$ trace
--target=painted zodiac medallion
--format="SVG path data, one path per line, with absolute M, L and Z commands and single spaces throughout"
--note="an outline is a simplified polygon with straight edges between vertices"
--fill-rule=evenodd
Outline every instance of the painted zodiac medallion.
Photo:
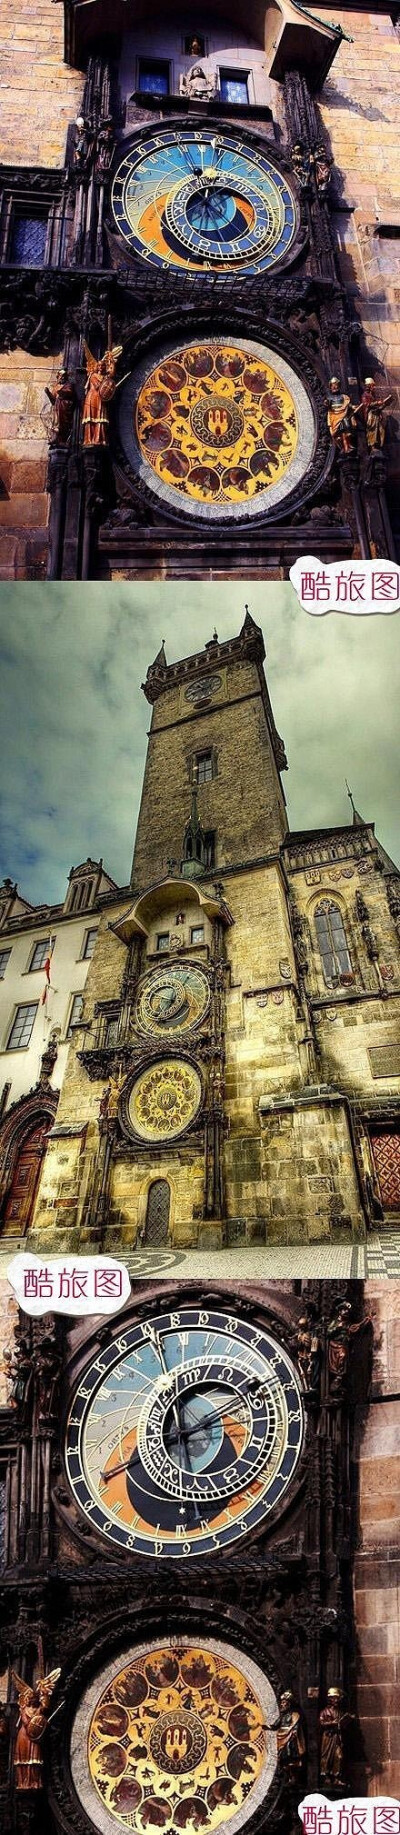
M 172 1138 L 182 1133 L 194 1118 L 201 1104 L 201 1081 L 195 1066 L 172 1058 L 162 1060 L 143 1071 L 133 1086 L 128 1105 L 129 1118 L 136 1133 L 144 1140 L 152 1141 Z
M 315 440 L 314 414 L 304 384 L 281 356 L 245 339 L 240 344 L 227 340 L 220 343 L 213 340 L 175 349 L 149 368 L 149 361 L 127 381 L 120 408 L 120 434 L 131 463 L 154 493 L 190 515 L 216 519 L 248 516 L 267 511 L 288 495 L 304 475 L 313 455 Z
M 276 1740 L 277 1702 L 269 1682 L 255 1663 L 229 1646 L 205 1639 L 199 1644 L 180 1638 L 131 1651 L 121 1667 L 109 1665 L 99 1692 L 99 1678 L 87 1693 L 76 1718 L 72 1747 L 72 1766 L 78 1792 L 101 1835 L 116 1826 L 137 1831 L 137 1835 L 157 1829 L 194 1831 L 241 1828 L 264 1799 L 276 1769 Z M 82 1752 L 89 1755 L 83 1774 Z

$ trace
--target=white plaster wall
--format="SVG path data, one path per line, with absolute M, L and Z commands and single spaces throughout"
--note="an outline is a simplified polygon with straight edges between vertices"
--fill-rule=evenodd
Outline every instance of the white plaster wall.
M 86 931 L 99 923 L 98 915 L 89 909 L 76 918 L 60 923 L 30 926 L 18 935 L 1 931 L 0 950 L 11 948 L 11 956 L 0 984 L 0 1093 L 5 1083 L 11 1082 L 6 1113 L 14 1102 L 34 1088 L 39 1079 L 41 1058 L 53 1027 L 61 1028 L 58 1056 L 51 1082 L 53 1088 L 60 1089 L 63 1080 L 68 1048 L 66 1037 L 72 996 L 84 990 L 90 959 L 81 959 Z M 29 1046 L 15 1051 L 7 1051 L 7 1042 L 16 1008 L 34 1001 L 39 1003 Z M 50 934 L 56 939 L 51 965 L 51 986 L 45 1006 L 40 1005 L 45 984 L 43 968 L 29 973 L 29 963 L 35 944 Z

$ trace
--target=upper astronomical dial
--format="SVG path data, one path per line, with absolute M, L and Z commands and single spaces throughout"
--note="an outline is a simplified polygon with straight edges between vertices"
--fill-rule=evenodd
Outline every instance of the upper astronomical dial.
M 207 268 L 222 273 L 236 270 L 254 272 L 270 267 L 287 255 L 295 234 L 297 218 L 294 198 L 284 177 L 263 151 L 248 147 L 233 135 L 218 135 L 206 126 L 202 129 L 162 129 L 151 134 L 143 143 L 132 146 L 116 172 L 112 189 L 112 206 L 115 224 L 134 252 L 157 266 L 172 266 L 197 271 Z
M 298 1462 L 303 1436 L 303 1408 L 296 1376 L 287 1354 L 269 1334 L 226 1314 L 187 1308 L 129 1328 L 123 1337 L 102 1349 L 75 1394 L 67 1431 L 66 1459 L 69 1479 L 78 1502 L 93 1526 L 117 1547 L 167 1558 L 210 1553 L 242 1538 L 283 1501 Z
M 137 1025 L 143 1031 L 154 1036 L 165 1037 L 178 1033 L 189 1031 L 201 1021 L 209 1005 L 209 988 L 207 978 L 201 970 L 190 964 L 165 964 L 164 968 L 145 976 L 138 993 L 135 1015 Z

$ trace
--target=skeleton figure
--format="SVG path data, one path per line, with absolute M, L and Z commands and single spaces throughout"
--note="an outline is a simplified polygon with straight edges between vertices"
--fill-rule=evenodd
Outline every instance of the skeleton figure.
M 19 1709 L 14 1759 L 15 1787 L 17 1792 L 43 1789 L 43 1768 L 42 1743 L 48 1724 L 51 1698 L 61 1673 L 60 1668 L 56 1668 L 32 1687 L 25 1682 L 13 1671 L 13 1679 L 17 1690 Z
M 74 147 L 74 164 L 75 168 L 79 173 L 84 174 L 89 168 L 93 149 L 94 139 L 94 131 L 89 121 L 81 115 L 76 120 L 76 133 Z
M 84 347 L 87 371 L 87 379 L 82 414 L 83 442 L 84 446 L 107 445 L 109 434 L 109 405 L 114 395 L 116 386 L 115 373 L 118 358 L 122 350 L 122 346 L 116 346 L 106 351 L 102 358 L 96 359 L 91 353 L 85 341 Z

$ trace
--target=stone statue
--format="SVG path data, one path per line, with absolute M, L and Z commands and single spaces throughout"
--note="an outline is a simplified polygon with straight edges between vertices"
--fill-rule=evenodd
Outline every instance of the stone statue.
M 295 1706 L 293 1696 L 290 1690 L 286 1690 L 281 1694 L 279 1708 L 279 1719 L 277 1727 L 277 1739 L 278 1761 L 290 1785 L 297 1786 L 304 1761 L 306 1748 L 304 1732 L 300 1712 Z
M 17 1342 L 14 1358 L 10 1358 L 7 1353 L 8 1367 L 8 1376 L 11 1388 L 11 1401 L 16 1406 L 21 1421 L 23 1422 L 28 1419 L 33 1387 L 33 1360 L 28 1340 L 21 1335 Z
M 359 1321 L 351 1321 L 352 1304 L 348 1301 L 337 1301 L 327 1328 L 329 1389 L 331 1396 L 341 1398 L 344 1392 L 349 1369 L 350 1354 L 352 1342 L 356 1336 L 370 1327 L 371 1321 L 368 1315 Z
M 361 407 L 368 450 L 372 452 L 381 450 L 385 442 L 386 434 L 386 425 L 384 411 L 392 402 L 392 395 L 383 396 L 379 395 L 373 378 L 369 377 L 365 379 L 363 394 L 361 398 Z
M 17 1792 L 43 1789 L 43 1769 L 42 1742 L 48 1726 L 50 1701 L 61 1672 L 57 1667 L 31 1687 L 13 1671 L 13 1680 L 17 1689 L 19 1709 L 14 1759 L 15 1787 Z
M 53 1423 L 57 1415 L 61 1366 L 61 1358 L 54 1342 L 49 1336 L 42 1340 L 36 1355 L 37 1399 L 38 1420 L 40 1425 Z
M 50 445 L 55 446 L 66 445 L 69 441 L 73 425 L 74 411 L 77 400 L 76 390 L 73 384 L 69 381 L 67 369 L 63 367 L 57 371 L 55 382 L 52 388 L 46 388 L 45 392 L 51 404 L 52 408 L 50 435 Z
M 216 78 L 214 73 L 207 75 L 203 65 L 195 63 L 180 79 L 180 94 L 191 99 L 207 100 L 212 98 L 216 92 Z
M 322 142 L 316 144 L 311 153 L 311 163 L 314 175 L 316 187 L 319 198 L 323 200 L 327 194 L 331 183 L 333 164 L 333 159 L 328 153 Z
M 328 1691 L 327 1704 L 321 1711 L 319 1717 L 319 1725 L 321 1737 L 320 1750 L 320 1781 L 324 1788 L 338 1790 L 345 1787 L 344 1770 L 344 1730 L 352 1717 L 344 1707 L 344 1696 L 340 1687 L 330 1687 Z
M 76 130 L 73 158 L 74 158 L 74 166 L 77 172 L 83 175 L 89 170 L 93 151 L 94 137 L 94 131 L 92 126 L 88 119 L 80 115 L 76 120 L 75 126 Z
M 103 1091 L 99 1105 L 99 1121 L 100 1127 L 105 1125 L 108 1119 L 109 1109 L 111 1094 L 111 1082 L 108 1082 Z
M 319 1381 L 321 1358 L 321 1343 L 317 1324 L 309 1312 L 301 1318 L 298 1325 L 297 1346 L 298 1361 L 305 1385 L 307 1391 L 317 1393 L 319 1389 Z
M 102 358 L 96 359 L 91 353 L 88 346 L 84 340 L 84 347 L 87 371 L 87 379 L 82 414 L 83 443 L 85 447 L 107 446 L 109 436 L 109 405 L 116 390 L 115 374 L 117 362 L 122 350 L 122 346 L 115 346 L 105 352 Z
M 309 188 L 311 171 L 311 153 L 306 149 L 302 140 L 298 140 L 294 144 L 291 151 L 291 159 L 292 167 L 301 189 L 305 191 Z
M 340 380 L 336 377 L 331 377 L 329 389 L 327 420 L 330 433 L 338 452 L 344 455 L 355 452 L 357 431 L 356 413 L 361 410 L 354 408 L 349 396 L 343 392 Z
M 106 116 L 101 121 L 97 132 L 96 143 L 96 151 L 95 168 L 97 177 L 104 180 L 108 175 L 112 161 L 114 142 L 114 129 L 112 116 Z

